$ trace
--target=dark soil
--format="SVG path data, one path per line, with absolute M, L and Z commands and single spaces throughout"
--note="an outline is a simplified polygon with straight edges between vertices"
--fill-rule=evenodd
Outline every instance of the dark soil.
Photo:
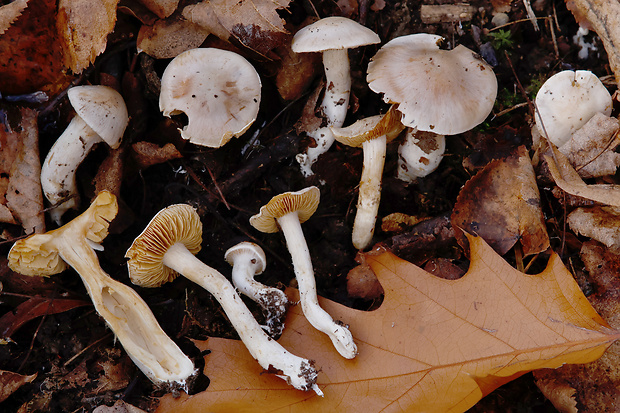
M 310 141 L 296 135 L 294 127 L 310 91 L 292 102 L 281 100 L 275 85 L 276 64 L 244 52 L 260 72 L 263 83 L 261 111 L 250 131 L 217 151 L 182 142 L 176 129 L 185 121 L 182 116 L 166 121 L 159 112 L 153 74 L 160 76 L 167 63 L 136 55 L 135 41 L 140 22 L 120 12 L 117 26 L 107 50 L 81 79 L 81 83 L 116 83 L 121 86 L 132 117 L 121 152 L 124 165 L 119 214 L 99 256 L 103 268 L 114 278 L 129 283 L 123 254 L 157 211 L 174 203 L 187 203 L 195 207 L 203 220 L 204 240 L 198 258 L 227 275 L 231 269 L 223 259 L 225 250 L 242 240 L 251 240 L 263 246 L 269 262 L 261 281 L 273 286 L 289 286 L 294 280 L 292 265 L 282 235 L 259 233 L 249 225 L 249 218 L 274 195 L 315 185 L 321 189 L 321 203 L 316 213 L 303 227 L 313 260 L 320 295 L 363 310 L 378 306 L 378 301 L 349 297 L 345 276 L 355 265 L 356 253 L 350 240 L 362 159 L 361 150 L 337 144 L 313 167 L 317 174 L 307 179 L 300 174 L 294 155 L 304 149 Z M 2 411 L 37 411 L 66 412 L 91 411 L 97 406 L 121 399 L 147 410 L 155 407 L 157 396 L 162 394 L 130 361 L 92 307 L 86 306 L 32 320 L 11 336 L 14 342 L 0 347 L 0 369 L 39 376 L 31 383 L 23 386 L 2 405 Z M 384 9 L 362 13 L 366 25 L 380 34 L 383 43 L 397 36 L 420 32 L 441 34 L 451 47 L 462 44 L 483 55 L 493 66 L 500 84 L 495 115 L 525 101 L 524 92 L 532 99 L 543 80 L 562 69 L 588 69 L 600 76 L 610 75 L 603 47 L 593 35 L 588 36 L 599 48 L 582 61 L 572 40 L 579 27 L 563 3 L 542 0 L 534 4 L 537 16 L 553 16 L 538 22 L 541 31 L 535 31 L 519 0 L 508 4 L 511 24 L 489 33 L 494 2 L 472 1 L 477 11 L 470 22 L 425 24 L 420 21 L 420 2 L 386 2 Z M 531 110 L 524 105 L 499 116 L 492 115 L 475 130 L 448 138 L 447 155 L 436 172 L 412 185 L 395 179 L 398 139 L 389 145 L 379 217 L 395 212 L 433 218 L 436 225 L 449 215 L 462 185 L 491 158 L 500 157 L 519 145 L 530 146 Z M 217 303 L 206 291 L 182 278 L 162 289 L 136 289 L 152 309 L 165 331 L 200 365 L 203 359 L 189 340 L 212 337 L 237 337 Z M 8 313 L 31 296 L 89 299 L 79 278 L 72 270 L 42 281 L 14 275 L 2 260 L 1 280 L 4 286 L 0 314 Z M 535 386 L 529 374 L 493 392 L 471 410 L 477 412 L 554 412 Z M 431 229 L 405 227 L 399 233 L 384 232 L 378 227 L 373 241 L 393 246 L 400 256 L 421 265 L 433 257 L 445 257 L 466 268 L 466 256 L 451 237 L 434 243 L 406 243 L 408 235 Z M 350 53 L 354 80 L 352 104 L 346 125 L 362 117 L 386 112 L 387 105 L 366 87 L 364 71 L 379 44 Z M 138 141 L 173 142 L 184 157 L 139 170 L 129 147 Z M 46 104 L 40 119 L 42 157 L 65 126 L 71 112 L 63 97 L 53 105 Z M 98 147 L 78 171 L 85 205 L 94 192 L 92 180 L 109 150 Z M 282 16 L 293 27 L 313 13 L 310 2 L 295 0 Z M 562 209 L 544 186 L 540 189 L 549 222 L 563 222 Z M 336 1 L 313 1 L 320 16 L 340 15 Z M 563 239 L 562 226 L 548 226 L 552 240 Z M 578 251 L 569 244 L 562 252 L 559 240 L 552 246 L 565 257 Z M 209 379 L 201 377 L 191 392 L 204 391 Z M 7 227 L 8 233 L 18 237 L 19 227 Z M 361 9 L 375 4 L 371 1 L 359 0 Z M 5 257 L 11 242 L 1 245 Z M 514 263 L 512 250 L 504 258 Z M 361 18 L 356 9 L 351 18 Z M 209 45 L 221 43 L 208 38 Z M 319 71 L 313 85 L 321 80 Z

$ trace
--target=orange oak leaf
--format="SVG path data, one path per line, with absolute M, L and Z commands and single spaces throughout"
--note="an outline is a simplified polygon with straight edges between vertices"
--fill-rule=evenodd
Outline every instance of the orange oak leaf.
M 380 309 L 370 312 L 354 310 L 324 299 L 320 303 L 335 318 L 349 323 L 360 353 L 354 360 L 345 360 L 335 352 L 326 336 L 313 330 L 295 306 L 289 314 L 285 331 L 279 342 L 293 353 L 314 360 L 319 371 L 318 384 L 326 396 L 322 398 L 313 393 L 295 390 L 273 375 L 264 373 L 239 341 L 215 338 L 196 343 L 200 349 L 212 351 L 206 357 L 205 373 L 210 379 L 210 385 L 204 392 L 175 399 L 168 394 L 161 399 L 158 411 L 179 413 L 198 411 L 221 412 L 358 412 L 361 407 L 364 412 L 463 412 L 497 387 L 531 370 L 547 367 L 556 368 L 565 363 L 584 363 L 596 360 L 619 335 L 597 314 L 557 255 L 552 255 L 546 269 L 539 275 L 526 275 L 512 268 L 479 237 L 469 237 L 471 261 L 468 273 L 459 280 L 447 280 L 436 277 L 388 252 L 367 253 L 366 260 L 383 285 L 385 297 Z

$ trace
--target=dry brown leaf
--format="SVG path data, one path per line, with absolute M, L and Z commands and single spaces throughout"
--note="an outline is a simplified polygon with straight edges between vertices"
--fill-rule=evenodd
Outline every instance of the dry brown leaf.
M 4 191 L 0 195 L 6 199 L 1 201 L 12 218 L 1 222 L 13 223 L 20 222 L 26 233 L 39 232 L 45 232 L 44 208 L 40 180 L 40 163 L 38 147 L 38 136 L 37 115 L 36 111 L 24 108 L 20 110 L 21 119 L 20 124 L 12 130 L 8 130 L 4 127 L 0 128 L 0 144 L 3 149 L 0 153 L 0 172 L 2 176 L 0 186 Z
M 176 9 L 180 0 L 139 0 L 143 5 L 155 14 L 162 19 L 170 16 Z
M 557 410 L 562 413 L 578 413 L 575 397 L 576 389 L 572 387 L 568 381 L 555 378 L 552 370 L 542 369 L 534 373 L 536 374 L 536 384 L 547 399 L 549 399 Z
M 598 207 L 588 208 L 577 208 L 568 215 L 567 222 L 572 230 L 576 233 L 596 240 L 604 244 L 608 247 L 620 247 L 620 216 L 616 208 Z
M 585 125 L 578 130 L 574 132 L 569 141 L 557 149 L 565 155 L 581 177 L 588 178 L 611 175 L 615 174 L 618 166 L 620 166 L 620 154 L 613 151 L 620 143 L 620 139 L 615 135 L 620 127 L 620 121 L 615 118 L 606 116 L 601 113 L 596 113 Z
M 143 52 L 157 59 L 166 59 L 175 57 L 179 54 L 187 50 L 199 47 L 205 40 L 209 34 L 207 30 L 182 18 L 171 18 L 169 19 L 156 21 L 153 26 L 143 25 L 138 32 L 137 45 L 138 52 Z
M 580 413 L 586 413 L 615 412 L 620 404 L 620 343 L 614 343 L 600 359 L 595 362 L 583 365 L 566 365 L 556 370 L 533 372 L 536 377 L 540 375 L 548 379 L 552 378 L 559 382 L 567 382 L 577 390 L 575 396 Z M 595 241 L 590 241 L 583 244 L 580 255 L 596 292 L 588 297 L 593 307 L 615 328 L 620 327 L 620 254 L 609 249 Z
M 620 337 L 593 309 L 557 255 L 552 255 L 545 272 L 534 276 L 526 275 L 512 268 L 479 237 L 471 237 L 469 241 L 472 259 L 468 273 L 459 280 L 446 280 L 433 276 L 388 252 L 368 254 L 366 260 L 378 277 L 385 291 L 385 299 L 377 310 L 369 312 L 354 310 L 324 299 L 320 303 L 334 318 L 348 321 L 360 353 L 354 360 L 345 360 L 334 351 L 328 337 L 310 327 L 297 305 L 292 308 L 287 320 L 287 327 L 279 342 L 293 353 L 314 360 L 319 371 L 318 383 L 326 397 L 296 390 L 271 374 L 264 374 L 240 341 L 215 338 L 196 343 L 200 349 L 212 351 L 206 358 L 205 374 L 211 379 L 208 389 L 201 393 L 176 399 L 169 395 L 161 398 L 158 412 L 271 412 L 290 411 L 299 412 L 358 411 L 362 402 L 364 412 L 463 412 L 497 387 L 531 370 L 547 367 L 554 368 L 566 363 L 584 363 L 597 359 L 613 341 Z
M 610 66 L 615 75 L 618 87 L 620 88 L 620 49 L 616 46 L 620 44 L 620 0 L 565 0 L 568 9 L 572 11 L 580 25 L 586 26 L 585 22 L 589 23 L 589 28 L 592 28 L 598 34 L 602 41 L 608 57 Z
M 150 166 L 168 161 L 174 159 L 182 158 L 182 155 L 172 143 L 168 143 L 161 147 L 154 143 L 143 141 L 132 144 L 132 154 L 140 169 L 144 169 Z
M 107 42 L 107 36 L 113 31 L 116 20 L 116 8 L 119 0 L 102 0 L 98 1 L 86 0 L 59 0 L 57 24 L 59 36 L 64 40 L 65 46 L 64 64 L 75 73 L 80 73 L 94 61 L 96 57 L 105 50 Z
M 3 34 L 17 18 L 21 15 L 23 11 L 27 6 L 28 0 L 16 0 L 0 7 L 0 34 Z
M 63 57 L 63 43 L 59 41 L 56 29 L 56 0 L 40 0 L 35 2 L 31 2 L 17 19 L 0 37 L 0 73 L 0 89 L 3 94 L 23 94 L 43 90 L 54 93 L 66 87 L 70 80 L 64 72 Z
M 564 191 L 572 195 L 598 202 L 607 205 L 620 207 L 620 186 L 609 184 L 594 184 L 590 185 L 586 184 L 572 166 L 566 157 L 552 144 L 550 148 L 551 151 L 542 155 L 543 160 L 547 163 L 548 168 L 557 186 Z
M 145 411 L 127 403 L 122 400 L 117 400 L 113 406 L 109 406 L 103 405 L 98 407 L 93 410 L 93 413 L 146 413 Z
M 284 22 L 279 16 L 276 10 L 288 7 L 290 0 L 207 0 L 194 5 L 186 6 L 183 10 L 183 17 L 190 21 L 199 25 L 224 40 L 228 40 L 232 37 L 245 46 L 263 55 L 267 55 L 269 51 L 282 44 L 290 36 L 284 27 Z
M 36 378 L 37 374 L 29 375 L 28 376 L 22 375 L 8 371 L 0 370 L 0 403 L 4 401 L 7 398 L 20 387 L 25 384 L 32 382 Z
M 466 245 L 464 231 L 481 236 L 502 256 L 520 239 L 525 256 L 535 254 L 546 250 L 550 245 L 540 204 L 540 199 L 534 171 L 526 148 L 522 146 L 509 157 L 492 161 L 465 184 L 458 196 L 451 218 L 457 239 L 462 246 Z

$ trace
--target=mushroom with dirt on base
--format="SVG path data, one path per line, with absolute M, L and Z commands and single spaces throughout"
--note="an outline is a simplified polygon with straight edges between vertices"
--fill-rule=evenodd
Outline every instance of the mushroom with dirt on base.
M 260 305 L 266 320 L 266 324 L 267 330 L 272 337 L 276 337 L 282 334 L 284 327 L 284 317 L 289 303 L 286 294 L 282 291 L 276 288 L 267 286 L 254 280 L 254 276 L 264 272 L 266 265 L 266 257 L 264 252 L 260 246 L 254 243 L 245 241 L 238 244 L 228 249 L 225 253 L 225 260 L 233 267 L 232 274 L 232 282 L 239 291 L 247 296 Z
M 327 121 L 327 126 L 308 133 L 317 143 L 316 147 L 309 147 L 306 154 L 298 154 L 296 158 L 300 164 L 302 173 L 307 177 L 313 174 L 312 167 L 320 155 L 326 152 L 335 141 L 328 126 L 339 127 L 343 125 L 347 114 L 351 85 L 350 64 L 348 56 L 348 49 L 379 43 L 381 38 L 371 30 L 349 18 L 333 16 L 321 19 L 316 22 L 301 29 L 295 34 L 292 44 L 292 50 L 296 53 L 322 52 L 323 63 L 326 80 L 325 92 L 321 107 Z
M 269 233 L 277 232 L 281 230 L 284 235 L 288 249 L 292 259 L 300 295 L 300 301 L 303 313 L 311 325 L 318 330 L 328 335 L 339 354 L 348 359 L 354 358 L 357 353 L 357 347 L 354 342 L 351 333 L 344 324 L 334 321 L 330 315 L 319 305 L 313 268 L 309 251 L 302 229 L 300 225 L 312 216 L 318 207 L 320 196 L 318 187 L 312 186 L 296 192 L 288 192 L 277 195 L 261 208 L 259 213 L 250 218 L 250 224 L 259 231 Z
M 76 112 L 70 123 L 49 151 L 41 167 L 41 184 L 44 195 L 52 205 L 50 212 L 51 217 L 57 224 L 61 224 L 61 217 L 67 210 L 79 207 L 79 195 L 76 183 L 76 170 L 96 143 L 104 142 L 114 149 L 118 148 L 129 120 L 126 106 L 122 97 L 119 93 L 110 87 L 97 85 L 71 87 L 67 93 L 69 100 Z
M 117 197 L 104 190 L 95 199 L 86 211 L 62 227 L 44 234 L 37 234 L 15 242 L 8 255 L 10 269 L 28 276 L 47 276 L 63 272 L 68 264 L 78 273 L 84 283 L 96 310 L 112 330 L 132 360 L 149 379 L 157 384 L 166 384 L 187 390 L 187 381 L 196 372 L 193 363 L 163 331 L 147 305 L 135 291 L 126 285 L 113 279 L 101 269 L 97 256 L 93 249 L 102 249 L 98 244 L 107 236 L 109 222 L 117 215 Z
M 222 274 L 205 264 L 193 255 L 201 249 L 202 235 L 202 223 L 194 208 L 186 204 L 176 204 L 163 209 L 155 216 L 144 230 L 134 241 L 126 254 L 129 275 L 133 283 L 145 287 L 157 287 L 176 278 L 179 274 L 196 283 L 211 293 L 219 303 L 250 353 L 266 371 L 278 371 L 277 375 L 295 388 L 307 391 L 312 390 L 322 397 L 322 393 L 316 383 L 317 372 L 309 360 L 293 355 L 265 333 L 237 293 L 234 287 Z

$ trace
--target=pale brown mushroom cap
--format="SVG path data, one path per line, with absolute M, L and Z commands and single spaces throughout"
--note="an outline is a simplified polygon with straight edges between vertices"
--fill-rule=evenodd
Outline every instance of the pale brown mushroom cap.
M 84 85 L 70 88 L 67 93 L 70 102 L 79 117 L 111 147 L 115 149 L 119 146 L 129 119 L 126 105 L 121 95 L 115 90 L 109 87 L 100 85 Z
M 439 45 L 443 39 L 440 36 L 422 33 L 398 37 L 385 44 L 376 54 L 369 63 L 367 80 L 370 88 L 377 93 L 383 93 L 385 102 L 398 104 L 398 108 L 403 114 L 402 122 L 405 126 L 444 135 L 453 135 L 467 131 L 484 121 L 492 109 L 497 93 L 497 79 L 491 67 L 477 54 L 461 45 L 451 50 L 441 50 Z
M 164 255 L 170 247 L 176 243 L 182 243 L 192 254 L 196 254 L 201 249 L 202 235 L 202 224 L 199 217 L 194 208 L 186 204 L 176 204 L 167 207 L 157 213 L 144 230 L 134 241 L 124 256 L 129 259 L 127 263 L 130 278 L 133 284 L 145 287 L 158 287 L 167 282 L 174 280 L 179 274 L 163 264 Z
M 265 271 L 266 265 L 266 256 L 262 248 L 258 245 L 254 243 L 245 241 L 247 242 L 242 242 L 228 249 L 225 253 L 225 259 L 229 265 L 234 266 L 234 262 L 236 257 L 242 254 L 251 254 L 252 258 L 257 264 L 255 273 L 256 275 L 260 274 Z
M 222 146 L 232 138 L 242 135 L 252 124 L 257 117 L 261 95 L 261 83 L 259 75 L 254 68 L 246 59 L 234 52 L 212 48 L 191 49 L 180 54 L 171 61 L 165 70 L 162 78 L 159 105 L 165 117 L 184 112 L 188 118 L 188 124 L 181 132 L 182 137 L 195 144 L 216 148 Z
M 64 271 L 67 267 L 53 244 L 55 239 L 67 233 L 70 237 L 77 237 L 82 236 L 95 243 L 99 243 L 107 236 L 109 224 L 117 214 L 118 208 L 116 197 L 108 191 L 102 191 L 97 196 L 86 211 L 70 222 L 59 228 L 43 234 L 34 234 L 15 243 L 8 254 L 9 266 L 13 271 L 30 276 L 49 276 Z
M 360 119 L 350 126 L 339 128 L 331 127 L 335 140 L 346 145 L 354 147 L 361 147 L 365 141 L 385 135 L 387 143 L 396 138 L 405 127 L 400 121 L 401 115 L 393 105 L 384 115 L 378 115 Z
M 309 219 L 315 212 L 320 202 L 320 190 L 315 186 L 311 186 L 296 192 L 288 192 L 277 195 L 261 208 L 259 213 L 250 218 L 250 223 L 253 227 L 262 232 L 271 233 L 278 232 L 279 228 L 276 219 L 294 211 L 297 211 L 300 223 L 302 223 Z
M 349 49 L 371 44 L 375 44 L 380 42 L 379 36 L 371 30 L 353 20 L 343 17 L 333 16 L 318 20 L 318 21 L 299 30 L 294 36 L 292 43 L 292 49 L 295 53 L 316 52 L 321 52 L 327 50 Z

